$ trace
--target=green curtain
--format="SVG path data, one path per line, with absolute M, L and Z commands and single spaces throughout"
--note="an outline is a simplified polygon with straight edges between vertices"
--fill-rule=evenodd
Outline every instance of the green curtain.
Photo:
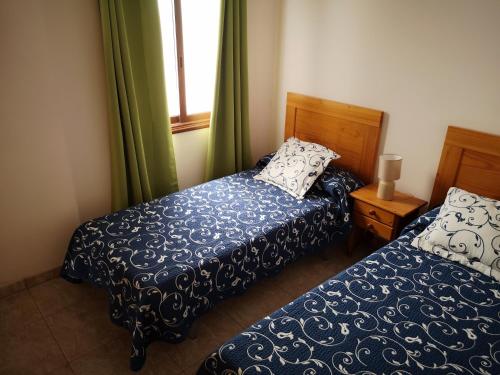
M 245 169 L 251 166 L 249 123 L 248 94 L 247 27 L 247 0 L 221 0 L 220 32 L 214 103 L 210 125 L 206 173 L 205 178 L 209 180 L 231 174 Z
M 109 99 L 111 155 L 112 169 L 112 207 L 116 210 L 161 196 L 178 190 L 171 130 L 166 99 L 160 21 L 157 0 L 100 0 L 100 8 Z

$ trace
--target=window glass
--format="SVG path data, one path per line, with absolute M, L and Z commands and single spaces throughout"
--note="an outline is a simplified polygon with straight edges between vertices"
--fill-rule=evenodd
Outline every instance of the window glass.
M 178 116 L 180 112 L 179 106 L 179 88 L 178 81 L 177 58 L 176 47 L 174 7 L 174 0 L 158 0 L 161 26 L 164 61 L 164 67 L 166 84 L 168 108 L 170 116 Z
M 212 109 L 214 89 L 219 31 L 220 0 L 181 0 L 183 31 L 184 60 L 186 95 L 186 110 L 188 115 L 205 112 L 210 112 Z

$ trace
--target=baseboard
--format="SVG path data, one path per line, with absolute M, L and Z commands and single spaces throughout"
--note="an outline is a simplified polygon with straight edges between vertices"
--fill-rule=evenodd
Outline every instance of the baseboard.
M 0 298 L 6 297 L 13 294 L 17 293 L 26 289 L 25 281 L 23 280 L 17 282 L 0 286 Z
M 57 267 L 52 269 L 24 279 L 10 284 L 0 286 L 0 298 L 6 297 L 19 292 L 35 286 L 50 280 L 58 277 L 60 273 L 61 267 Z

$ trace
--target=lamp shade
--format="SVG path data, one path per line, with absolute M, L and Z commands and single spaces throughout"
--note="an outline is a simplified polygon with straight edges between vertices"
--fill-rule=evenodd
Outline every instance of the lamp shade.
M 380 156 L 379 165 L 379 169 L 378 176 L 380 180 L 387 181 L 391 181 L 398 180 L 400 177 L 401 168 L 403 159 L 400 155 L 394 154 L 384 154 Z

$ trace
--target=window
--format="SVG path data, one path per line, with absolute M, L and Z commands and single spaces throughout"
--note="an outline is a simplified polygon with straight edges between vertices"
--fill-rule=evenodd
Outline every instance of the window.
M 162 34 L 167 98 L 173 133 L 209 127 L 210 113 L 212 109 L 215 80 L 219 30 L 220 0 L 158 0 Z

